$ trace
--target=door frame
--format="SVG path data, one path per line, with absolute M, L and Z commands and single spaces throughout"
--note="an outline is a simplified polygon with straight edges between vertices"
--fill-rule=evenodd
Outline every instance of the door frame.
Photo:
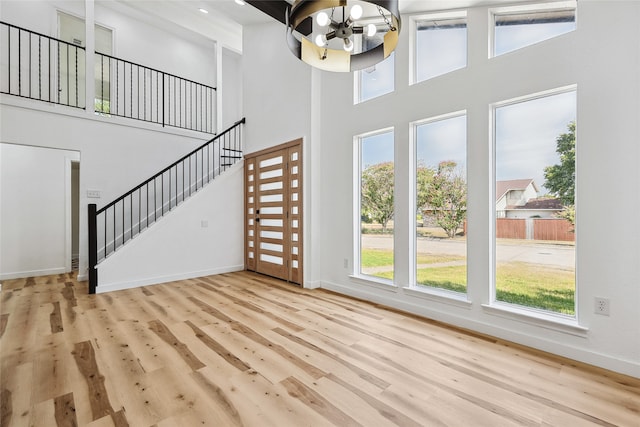
M 261 156 L 266 155 L 296 147 L 298 147 L 298 157 L 297 161 L 298 167 L 296 175 L 298 192 L 298 202 L 299 207 L 298 212 L 295 216 L 298 222 L 297 233 L 297 240 L 295 244 L 298 249 L 296 260 L 298 265 L 296 277 L 292 277 L 293 267 L 289 264 L 287 281 L 293 283 L 303 286 L 304 278 L 304 237 L 304 188 L 303 173 L 304 169 L 303 160 L 303 138 L 298 138 L 288 142 L 243 155 L 245 162 L 244 189 L 244 252 L 245 270 L 256 271 L 256 266 L 257 260 L 253 258 L 253 268 L 251 268 L 252 261 L 249 256 L 251 250 L 250 246 L 250 241 L 256 241 L 255 229 L 256 225 L 255 218 L 255 208 L 253 214 L 249 214 L 249 197 L 251 197 L 248 190 L 249 186 L 248 177 L 250 173 L 248 165 L 252 163 L 255 165 L 255 159 Z M 287 214 L 285 230 L 291 230 L 292 215 Z M 248 233 L 251 227 L 250 223 L 254 224 L 253 225 L 254 234 L 252 238 Z M 290 250 L 287 256 L 287 260 L 291 261 L 292 254 Z M 288 239 L 291 239 L 291 232 L 288 233 Z M 291 244 L 285 246 L 291 247 Z M 254 186 L 256 181 L 254 178 Z M 255 199 L 253 206 L 255 207 Z

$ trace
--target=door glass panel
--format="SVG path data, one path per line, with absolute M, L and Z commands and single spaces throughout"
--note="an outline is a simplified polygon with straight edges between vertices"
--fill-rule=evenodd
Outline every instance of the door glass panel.
M 263 249 L 278 252 L 282 252 L 283 250 L 283 245 L 279 244 L 274 244 L 270 243 L 262 242 L 260 246 L 261 249 Z
M 270 255 L 266 254 L 260 254 L 260 260 L 263 261 L 269 262 L 274 264 L 283 265 L 283 258 Z
M 278 169 L 274 170 L 260 173 L 260 178 L 263 179 L 267 179 L 275 177 L 279 177 L 283 176 L 283 169 Z
M 282 202 L 283 200 L 283 195 L 281 194 L 275 194 L 271 195 L 268 195 L 260 196 L 260 202 L 262 203 L 275 202 Z
M 278 156 L 268 159 L 267 159 L 260 161 L 260 165 L 258 165 L 262 168 L 275 165 L 280 164 L 284 161 L 282 156 Z
M 261 214 L 283 214 L 283 207 L 279 206 L 281 207 L 264 207 L 260 209 Z
M 279 240 L 283 239 L 283 232 L 269 231 L 261 230 L 260 233 L 260 237 L 263 238 L 279 239 Z
M 276 182 L 263 184 L 260 185 L 260 191 L 265 191 L 281 189 L 283 188 L 283 184 L 281 180 L 280 182 Z

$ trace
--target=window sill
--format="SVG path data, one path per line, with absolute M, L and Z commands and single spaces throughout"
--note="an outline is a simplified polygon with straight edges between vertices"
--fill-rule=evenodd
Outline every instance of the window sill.
M 589 329 L 580 325 L 576 319 L 571 317 L 558 314 L 553 314 L 542 310 L 523 308 L 504 303 L 495 303 L 493 304 L 483 304 L 482 307 L 487 314 L 493 315 L 552 330 L 559 332 L 566 333 L 576 336 L 586 338 Z
M 410 296 L 420 298 L 464 308 L 471 309 L 473 303 L 467 299 L 467 295 L 435 288 L 426 288 L 414 286 L 416 287 L 404 287 L 403 289 L 404 293 Z
M 378 278 L 374 276 L 361 275 L 357 275 L 349 275 L 350 280 L 356 283 L 374 287 L 383 290 L 391 292 L 397 292 L 398 287 L 391 281 L 386 279 Z

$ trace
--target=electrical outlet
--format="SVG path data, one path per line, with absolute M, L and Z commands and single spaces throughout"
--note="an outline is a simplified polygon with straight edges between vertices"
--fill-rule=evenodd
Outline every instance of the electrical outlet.
M 201 220 L 201 227 L 203 228 L 207 228 L 208 226 L 208 220 Z
M 608 316 L 610 315 L 610 303 L 609 299 L 599 297 L 595 297 L 594 300 L 594 312 L 597 314 Z
M 348 259 L 345 258 L 343 261 L 343 266 L 344 268 L 348 268 Z

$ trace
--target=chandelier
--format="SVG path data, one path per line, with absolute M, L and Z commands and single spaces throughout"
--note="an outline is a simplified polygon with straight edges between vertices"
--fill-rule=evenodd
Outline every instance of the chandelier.
M 290 49 L 297 57 L 310 65 L 323 70 L 339 72 L 348 72 L 369 68 L 387 58 L 397 46 L 401 23 L 397 0 L 295 0 L 294 4 L 286 12 L 287 40 Z

